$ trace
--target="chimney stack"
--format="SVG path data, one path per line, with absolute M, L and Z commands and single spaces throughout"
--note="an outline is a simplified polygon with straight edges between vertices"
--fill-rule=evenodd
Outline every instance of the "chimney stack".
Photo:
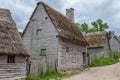
M 69 18 L 73 23 L 74 21 L 74 9 L 72 8 L 68 9 L 66 9 L 66 17 Z

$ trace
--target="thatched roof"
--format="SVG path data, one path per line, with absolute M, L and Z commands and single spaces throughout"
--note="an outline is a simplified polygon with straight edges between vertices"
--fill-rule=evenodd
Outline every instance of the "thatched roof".
M 28 53 L 26 48 L 24 44 L 23 43 L 22 39 L 19 34 L 17 28 L 11 24 L 7 22 L 3 21 L 0 20 L 0 54 L 12 54 L 21 55 L 28 56 Z
M 74 23 L 69 19 L 65 16 L 58 12 L 52 8 L 48 6 L 48 5 L 43 2 L 39 2 L 38 4 L 37 2 L 37 6 L 32 15 L 30 19 L 31 19 L 34 14 L 36 10 L 39 6 L 39 5 L 43 5 L 43 6 L 45 9 L 48 15 L 55 26 L 56 30 L 60 33 L 59 34 L 58 36 L 62 38 L 64 38 L 78 44 L 86 46 L 87 45 L 88 45 L 87 41 L 85 39 L 82 34 L 79 30 L 75 24 L 76 23 Z M 24 33 L 27 27 L 26 27 L 23 33 L 24 36 Z
M 105 46 L 103 45 L 107 43 L 104 43 L 107 38 L 107 32 L 95 32 L 91 33 L 85 34 L 85 37 L 89 44 L 88 48 L 89 47 L 99 47 L 103 46 Z

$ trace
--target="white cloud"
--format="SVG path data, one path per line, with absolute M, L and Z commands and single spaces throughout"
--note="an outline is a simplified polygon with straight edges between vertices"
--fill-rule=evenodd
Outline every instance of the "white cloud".
M 29 0 L 28 2 L 24 2 L 27 0 L 1 0 L 0 5 L 1 8 L 5 8 L 10 10 L 12 14 L 13 18 L 15 21 L 19 30 L 22 31 L 28 21 L 28 20 L 32 13 L 36 4 L 37 3 L 33 0 Z
M 93 21 L 99 18 L 103 19 L 103 21 L 107 22 L 109 24 L 110 30 L 114 30 L 118 33 L 120 34 L 120 24 L 119 26 L 120 20 L 120 0 L 1 0 L 0 2 L 0 6 L 1 8 L 5 8 L 10 9 L 13 17 L 16 22 L 18 29 L 22 31 L 27 23 L 32 13 L 36 6 L 36 3 L 40 1 L 43 1 L 58 11 L 64 14 L 65 14 L 66 11 L 64 10 L 67 8 L 71 8 L 71 7 L 75 9 L 75 18 L 76 22 L 82 23 L 85 22 L 89 24 Z

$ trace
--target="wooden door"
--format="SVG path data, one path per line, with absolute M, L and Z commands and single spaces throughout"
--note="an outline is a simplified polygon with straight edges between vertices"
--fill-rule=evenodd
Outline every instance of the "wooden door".
M 82 53 L 83 57 L 83 64 L 86 64 L 86 58 L 87 56 L 85 52 Z

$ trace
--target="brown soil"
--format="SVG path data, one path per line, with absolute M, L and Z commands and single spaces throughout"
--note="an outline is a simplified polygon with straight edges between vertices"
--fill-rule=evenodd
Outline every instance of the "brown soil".
M 87 69 L 83 72 L 77 75 L 69 77 L 70 78 L 65 78 L 62 80 L 120 80 L 120 61 L 119 63 L 107 66 L 102 67 L 98 67 L 90 68 L 88 71 Z

